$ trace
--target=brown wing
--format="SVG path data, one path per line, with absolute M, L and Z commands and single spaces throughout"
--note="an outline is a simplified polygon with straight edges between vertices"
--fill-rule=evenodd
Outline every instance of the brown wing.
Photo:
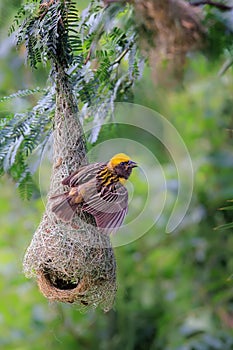
M 83 210 L 93 215 L 95 218 L 97 226 L 107 233 L 110 233 L 117 230 L 121 225 L 124 219 L 128 209 L 128 193 L 126 188 L 123 185 L 119 184 L 115 187 L 111 186 L 110 188 L 105 187 L 105 190 L 101 193 L 97 193 L 85 202 L 82 207 Z
M 67 185 L 70 187 L 75 187 L 87 182 L 96 177 L 96 176 L 101 169 L 103 167 L 107 164 L 104 163 L 92 163 L 79 168 L 79 169 L 74 172 L 63 180 L 62 183 L 63 185 Z

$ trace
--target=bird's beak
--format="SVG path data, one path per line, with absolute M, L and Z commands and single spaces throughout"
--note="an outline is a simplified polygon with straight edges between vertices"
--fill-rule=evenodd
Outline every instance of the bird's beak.
M 128 163 L 131 168 L 137 167 L 138 166 L 136 162 L 132 161 L 129 161 Z

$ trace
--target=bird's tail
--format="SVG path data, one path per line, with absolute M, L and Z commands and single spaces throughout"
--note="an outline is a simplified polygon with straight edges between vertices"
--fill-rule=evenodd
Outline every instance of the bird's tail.
M 78 204 L 74 203 L 71 202 L 72 196 L 69 195 L 69 192 L 65 192 L 65 193 L 58 195 L 57 195 L 50 197 L 50 199 L 55 200 L 59 200 L 59 202 L 53 205 L 51 209 L 54 214 L 60 219 L 64 222 L 68 222 L 71 221 L 75 213 L 78 206 Z

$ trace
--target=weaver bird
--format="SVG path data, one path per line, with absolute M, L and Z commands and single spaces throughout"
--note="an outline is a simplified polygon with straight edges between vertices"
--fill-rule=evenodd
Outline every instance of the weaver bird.
M 93 215 L 95 219 L 97 227 L 108 233 L 117 230 L 121 225 L 127 212 L 128 206 L 128 192 L 124 184 L 129 177 L 133 168 L 138 165 L 122 152 L 112 157 L 109 162 L 103 163 L 95 163 L 83 166 L 63 180 L 62 184 L 70 187 L 69 191 L 65 193 L 51 197 L 59 202 L 52 206 L 52 210 L 58 218 L 65 222 L 71 221 L 77 210 L 81 210 Z

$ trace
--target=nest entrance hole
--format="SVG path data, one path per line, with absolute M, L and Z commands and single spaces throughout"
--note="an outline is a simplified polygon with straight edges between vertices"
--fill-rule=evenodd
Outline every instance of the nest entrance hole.
M 79 284 L 79 280 L 78 282 L 69 281 L 59 276 L 58 272 L 47 268 L 44 268 L 43 273 L 48 282 L 54 287 L 61 290 L 71 290 L 77 288 Z

